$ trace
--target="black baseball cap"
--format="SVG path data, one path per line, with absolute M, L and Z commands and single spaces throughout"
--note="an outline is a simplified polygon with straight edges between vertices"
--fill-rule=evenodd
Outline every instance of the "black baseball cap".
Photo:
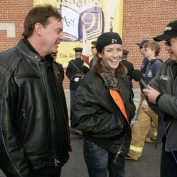
M 140 47 L 141 47 L 145 46 L 143 45 L 149 42 L 149 40 L 141 40 L 143 41 L 139 43 L 135 43 Z
M 96 43 L 96 47 L 97 51 L 101 51 L 105 46 L 113 44 L 118 44 L 122 45 L 122 40 L 118 33 L 112 32 L 104 32 L 106 33 L 102 33 L 98 38 Z
M 177 19 L 176 21 L 170 22 L 165 28 L 165 30 L 163 34 L 155 37 L 153 39 L 156 41 L 161 41 L 170 39 L 174 37 L 177 37 Z

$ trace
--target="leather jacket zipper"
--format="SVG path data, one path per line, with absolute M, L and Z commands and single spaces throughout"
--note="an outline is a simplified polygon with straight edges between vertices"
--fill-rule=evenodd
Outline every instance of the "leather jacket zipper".
M 123 144 L 122 144 L 117 152 L 114 160 L 114 164 L 116 164 L 117 158 L 119 157 L 119 153 L 120 155 L 122 151 L 121 151 Z
M 114 165 L 116 163 L 117 159 L 119 156 L 123 151 L 122 150 L 123 144 L 125 140 L 125 138 L 127 134 L 127 131 L 126 134 L 125 134 L 120 147 L 117 152 L 114 160 Z
M 61 96 L 59 92 L 59 91 L 58 87 L 59 88 L 61 88 L 61 91 L 62 89 L 63 93 L 64 95 L 64 90 L 60 87 L 63 87 L 62 86 L 62 84 L 60 80 L 59 81 L 58 77 L 61 77 L 59 72 L 55 70 L 57 69 L 54 69 L 57 67 L 53 66 L 54 77 L 55 81 L 56 84 L 58 88 L 57 88 L 57 90 L 59 97 L 61 103 L 62 103 Z M 70 134 L 69 131 L 68 125 L 66 120 L 64 117 L 65 127 L 66 125 L 67 137 L 66 138 L 70 144 L 68 145 L 71 146 L 70 143 L 71 145 L 69 134 Z M 68 116 L 66 115 L 65 115 L 65 111 L 62 104 L 61 105 L 61 106 L 63 113 L 65 116 L 66 117 Z M 59 84 L 60 82 L 61 84 Z
M 52 120 L 51 118 L 51 123 L 52 137 L 53 153 L 54 165 L 56 166 L 59 162 L 60 161 L 55 158 L 55 153 L 54 138 L 54 134 L 53 136 L 54 132 L 53 127 L 54 111 L 52 105 L 51 107 L 51 102 L 52 102 L 50 94 L 49 95 L 50 91 L 48 85 L 46 82 L 47 78 L 48 79 L 46 75 L 45 74 L 46 72 L 45 71 L 46 67 L 45 69 L 45 64 L 43 61 L 40 65 L 43 80 L 45 88 L 46 88 L 46 91 L 47 97 L 49 101 L 49 107 L 50 113 Z
M 58 167 L 58 164 L 61 162 L 55 158 L 54 161 L 55 167 Z

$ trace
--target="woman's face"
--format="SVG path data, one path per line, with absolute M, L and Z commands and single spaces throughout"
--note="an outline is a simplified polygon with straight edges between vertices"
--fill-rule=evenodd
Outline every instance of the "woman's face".
M 105 46 L 102 52 L 103 53 L 98 53 L 98 55 L 108 67 L 115 70 L 117 68 L 118 68 L 120 60 L 122 57 L 122 45 L 118 44 L 110 44 L 112 45 Z

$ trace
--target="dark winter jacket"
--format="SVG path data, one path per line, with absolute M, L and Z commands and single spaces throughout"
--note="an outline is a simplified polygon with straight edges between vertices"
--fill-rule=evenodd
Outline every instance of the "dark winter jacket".
M 133 89 L 132 78 L 131 74 L 134 69 L 134 68 L 133 64 L 126 59 L 122 59 L 121 62 L 127 69 L 127 75 L 130 81 L 131 86 Z
M 159 59 L 152 59 L 150 60 L 149 61 L 149 62 L 146 68 L 146 71 L 144 75 L 144 80 L 147 85 L 155 76 L 161 65 L 163 61 Z
M 127 153 L 131 140 L 131 129 L 128 122 L 125 119 L 125 118 L 111 96 L 109 91 L 109 87 L 106 86 L 101 76 L 97 73 L 93 71 L 89 71 L 85 76 L 80 86 L 77 91 L 72 111 L 71 118 L 71 124 L 73 128 L 83 131 L 83 135 L 87 140 L 91 141 L 105 149 L 115 154 L 120 153 Z M 131 93 L 132 93 L 130 85 L 127 76 L 123 76 L 120 80 L 121 96 L 125 106 L 127 114 L 130 120 L 134 116 L 135 112 L 135 107 Z M 110 82 L 108 80 L 107 84 Z
M 158 90 L 161 94 L 157 101 L 157 106 L 159 111 L 160 111 L 159 115 L 158 136 L 157 142 L 161 142 L 165 135 L 165 130 L 167 131 L 167 135 L 169 139 L 170 145 L 172 149 L 172 150 L 177 151 L 177 137 L 176 139 L 177 131 L 177 77 L 174 77 L 172 70 L 172 65 L 177 64 L 169 59 L 163 63 L 161 67 L 158 71 L 155 77 L 150 81 L 149 85 Z M 165 151 L 170 151 L 170 149 L 168 143 L 166 143 Z
M 4 72 L 8 70 L 11 76 L 4 91 L 0 96 L 0 167 L 8 177 L 31 177 L 31 171 L 33 170 L 61 164 L 62 165 L 68 160 L 68 152 L 70 149 L 70 143 L 68 129 L 68 119 L 66 103 L 61 81 L 55 72 L 54 76 L 57 87 L 57 91 L 59 96 L 60 110 L 58 110 L 62 116 L 65 137 L 63 137 L 65 145 L 63 150 L 63 154 L 59 154 L 58 149 L 60 146 L 56 140 L 58 136 L 60 136 L 58 128 L 60 122 L 56 119 L 53 106 L 48 80 L 46 72 L 45 60 L 35 53 L 29 50 L 29 49 L 23 41 L 20 41 L 16 47 L 0 53 L 0 86 L 4 85 Z M 16 60 L 19 61 L 17 66 L 11 74 L 11 63 Z
M 144 75 L 146 71 L 146 68 L 149 62 L 149 60 L 145 57 L 142 62 L 140 68 L 141 73 Z

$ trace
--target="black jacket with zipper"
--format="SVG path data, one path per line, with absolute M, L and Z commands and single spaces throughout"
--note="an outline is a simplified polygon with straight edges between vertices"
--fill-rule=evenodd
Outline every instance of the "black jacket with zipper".
M 30 177 L 33 170 L 44 168 L 49 166 L 60 165 L 62 166 L 68 159 L 68 155 L 64 156 L 63 154 L 68 154 L 67 152 L 71 150 L 68 126 L 68 117 L 65 97 L 61 82 L 60 76 L 55 71 L 54 76 L 55 80 L 60 102 L 60 110 L 64 124 L 64 135 L 63 140 L 66 145 L 63 150 L 65 153 L 59 155 L 58 149 L 59 145 L 55 137 L 60 136 L 58 128 L 59 122 L 55 116 L 54 108 L 50 92 L 50 85 L 49 85 L 46 71 L 45 60 L 35 53 L 29 50 L 29 49 L 21 39 L 16 47 L 0 53 L 0 86 L 4 84 L 3 76 L 4 72 L 11 69 L 11 64 L 13 60 L 18 60 L 18 64 L 11 76 L 3 92 L 0 96 L 0 167 L 8 177 Z M 55 62 L 52 62 L 54 67 Z
M 116 154 L 119 152 L 126 154 L 129 148 L 131 140 L 131 129 L 128 123 L 118 107 L 111 96 L 109 90 L 109 88 L 105 86 L 103 79 L 98 74 L 93 71 L 89 71 L 85 76 L 80 86 L 78 87 L 73 107 L 71 117 L 71 126 L 76 129 L 83 131 L 83 135 L 87 140 L 91 141 L 112 153 Z M 135 106 L 133 102 L 132 93 L 131 87 L 127 76 L 121 78 L 122 82 L 121 86 L 122 90 L 121 96 L 124 103 L 127 114 L 129 119 L 132 119 L 135 113 Z
M 177 66 L 176 62 L 170 59 L 168 59 L 163 63 L 161 67 L 158 71 L 154 78 L 150 81 L 149 85 L 160 92 L 161 94 L 157 100 L 156 101 L 156 105 L 153 104 L 149 106 L 154 106 L 158 108 L 159 114 L 158 130 L 157 141 L 156 146 L 159 146 L 159 144 L 163 139 L 164 141 L 164 137 L 168 138 L 169 143 L 166 140 L 165 147 L 165 151 L 169 152 L 172 150 L 177 152 L 177 141 L 176 137 L 177 131 L 177 76 L 177 70 L 172 67 L 177 67 Z

